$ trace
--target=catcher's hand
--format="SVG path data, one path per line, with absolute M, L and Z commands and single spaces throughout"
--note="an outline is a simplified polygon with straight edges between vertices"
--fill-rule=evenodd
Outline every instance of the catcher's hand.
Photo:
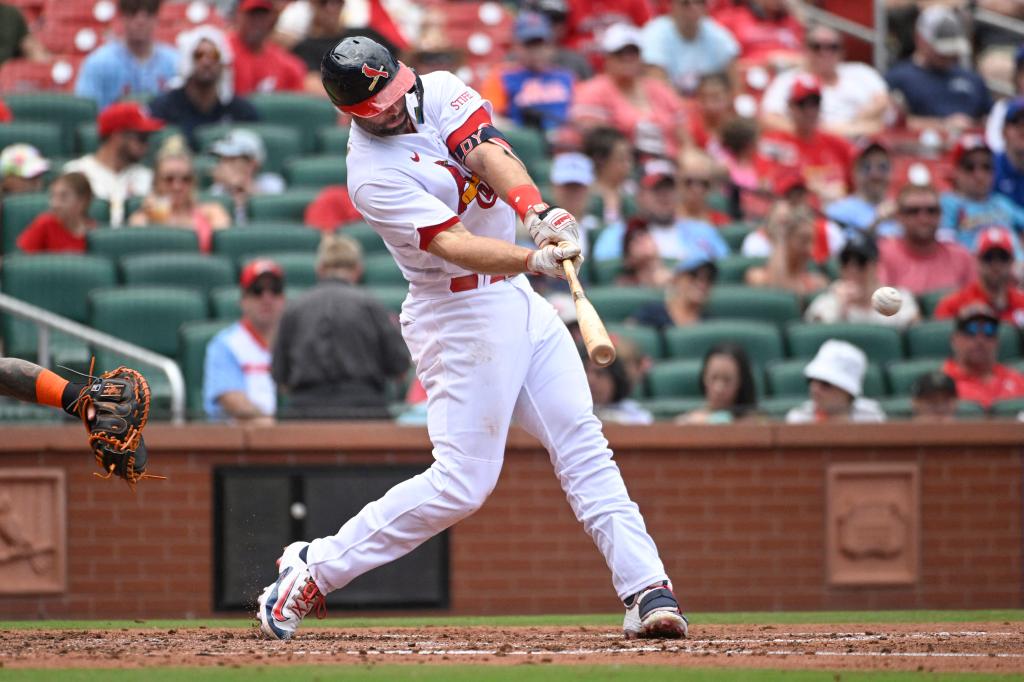
M 90 381 L 80 393 L 75 408 L 89 433 L 89 443 L 94 452 L 97 464 L 107 473 L 101 478 L 108 478 L 113 475 L 123 478 L 131 485 L 143 478 L 164 478 L 146 473 L 148 454 L 141 433 L 148 420 L 151 398 L 148 382 L 137 370 L 121 366 Z

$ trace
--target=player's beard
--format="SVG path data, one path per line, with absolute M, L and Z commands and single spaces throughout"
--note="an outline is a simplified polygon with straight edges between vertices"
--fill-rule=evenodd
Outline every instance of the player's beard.
M 373 135 L 381 137 L 392 136 L 413 132 L 415 130 L 412 125 L 412 121 L 407 109 L 403 109 L 401 116 L 393 123 L 388 122 L 380 124 L 375 120 L 369 119 L 353 118 L 354 122 L 367 132 Z

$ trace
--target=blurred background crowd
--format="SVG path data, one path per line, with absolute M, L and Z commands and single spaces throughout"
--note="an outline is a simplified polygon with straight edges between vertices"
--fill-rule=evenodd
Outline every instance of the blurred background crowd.
M 586 362 L 597 413 L 610 422 L 877 421 L 896 419 L 1015 418 L 1024 411 L 1024 288 L 1024 4 L 1013 0 L 864 2 L 772 0 L 526 0 L 502 3 L 453 0 L 10 0 L 0 3 L 0 193 L 3 293 L 124 338 L 175 360 L 184 374 L 189 418 L 270 423 L 278 419 L 396 418 L 403 423 L 423 423 L 426 395 L 414 377 L 396 322 L 406 288 L 385 246 L 348 201 L 344 156 L 350 123 L 324 98 L 318 75 L 321 54 L 346 35 L 371 35 L 420 72 L 451 69 L 493 102 L 497 122 L 550 201 L 576 214 L 586 235 L 582 280 L 619 346 L 619 360 L 605 369 Z M 31 322 L 3 315 L 3 354 L 81 370 L 95 354 L 102 369 L 123 359 L 116 353 L 56 332 L 41 338 Z M 577 338 L 573 305 L 562 282 L 535 281 Z M 871 309 L 870 294 L 883 284 L 900 290 L 903 307 L 889 318 Z M 55 419 L 35 406 L 2 403 L 0 419 Z M 167 413 L 169 382 L 153 370 L 158 417 Z

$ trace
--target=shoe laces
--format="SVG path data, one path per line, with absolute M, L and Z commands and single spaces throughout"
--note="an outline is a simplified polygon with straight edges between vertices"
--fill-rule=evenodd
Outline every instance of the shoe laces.
M 301 618 L 305 617 L 315 606 L 316 610 L 316 615 L 318 619 L 324 619 L 327 614 L 327 610 L 325 598 L 312 578 L 308 578 L 306 582 L 300 590 L 298 594 L 293 598 L 296 606 L 295 611 L 297 615 Z

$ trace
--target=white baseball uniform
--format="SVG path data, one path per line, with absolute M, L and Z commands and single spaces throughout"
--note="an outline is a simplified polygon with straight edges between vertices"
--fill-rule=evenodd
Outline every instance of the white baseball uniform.
M 426 251 L 432 237 L 459 221 L 473 234 L 514 241 L 514 210 L 451 155 L 445 141 L 459 142 L 490 118 L 491 105 L 450 72 L 436 72 L 423 76 L 423 123 L 411 134 L 375 138 L 353 124 L 347 157 L 349 193 L 356 207 L 383 239 L 411 286 L 399 320 L 428 399 L 428 425 L 435 461 L 427 471 L 398 485 L 344 524 L 336 535 L 314 540 L 306 553 L 310 573 L 323 594 L 340 588 L 368 570 L 396 559 L 478 509 L 496 486 L 502 465 L 507 432 L 513 418 L 543 443 L 572 508 L 605 557 L 621 600 L 668 577 L 635 503 L 631 501 L 594 412 L 583 364 L 568 332 L 549 303 L 533 291 L 524 274 L 507 278 L 473 274 Z M 413 113 L 417 98 L 409 94 L 406 103 Z

